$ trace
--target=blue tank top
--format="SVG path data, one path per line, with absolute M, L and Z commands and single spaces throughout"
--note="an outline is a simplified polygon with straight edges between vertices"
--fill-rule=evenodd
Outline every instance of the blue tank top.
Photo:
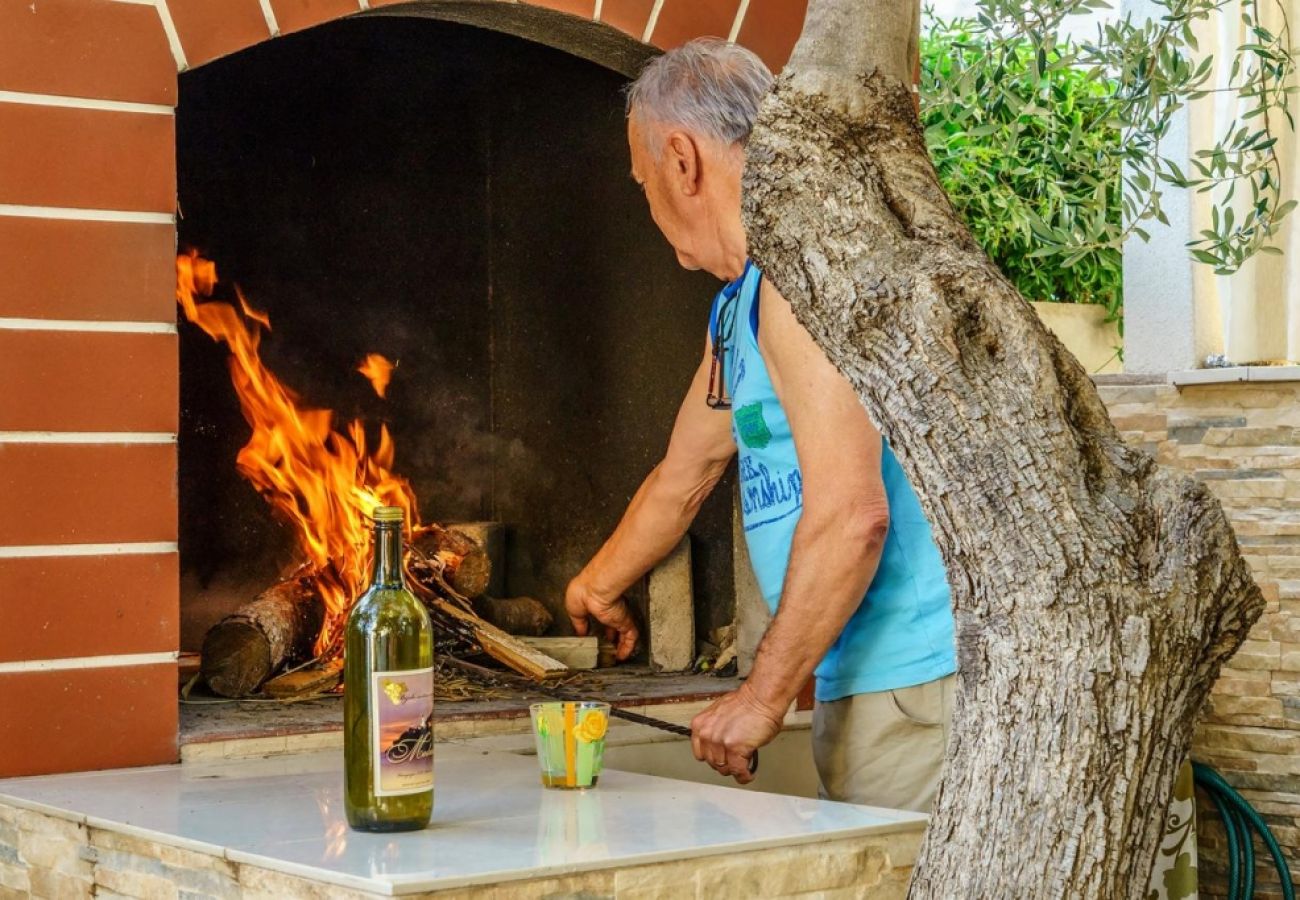
M 816 670 L 816 699 L 830 701 L 861 693 L 896 689 L 930 681 L 955 672 L 954 624 L 944 566 L 928 522 L 903 471 L 886 442 L 882 451 L 882 476 L 890 513 L 890 524 L 878 569 L 861 603 Z M 720 329 L 724 343 L 723 371 L 732 401 L 732 428 L 737 448 L 744 529 L 752 564 L 762 595 L 775 613 L 788 566 L 795 529 L 802 511 L 802 478 L 789 424 L 772 384 L 758 344 L 760 271 L 749 263 L 743 275 L 723 289 L 714 300 L 709 334 L 716 343 Z

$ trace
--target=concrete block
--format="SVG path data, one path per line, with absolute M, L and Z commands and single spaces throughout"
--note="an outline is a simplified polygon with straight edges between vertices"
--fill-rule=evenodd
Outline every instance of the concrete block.
M 694 664 L 695 654 L 694 599 L 689 536 L 683 539 L 667 558 L 652 570 L 649 577 L 648 625 L 651 668 L 656 671 L 685 671 Z

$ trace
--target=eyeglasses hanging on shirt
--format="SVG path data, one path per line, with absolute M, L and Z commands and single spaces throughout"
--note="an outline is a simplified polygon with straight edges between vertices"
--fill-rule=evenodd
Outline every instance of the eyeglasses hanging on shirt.
M 712 358 L 706 402 L 711 409 L 720 410 L 728 410 L 732 408 L 732 400 L 728 389 L 726 373 L 724 364 L 728 346 L 733 339 L 735 330 L 737 301 L 751 263 L 747 263 L 744 271 L 740 277 L 723 288 L 712 344 Z

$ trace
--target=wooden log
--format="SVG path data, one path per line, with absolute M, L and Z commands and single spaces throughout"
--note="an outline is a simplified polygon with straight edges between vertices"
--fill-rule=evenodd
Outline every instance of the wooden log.
M 233 698 L 249 696 L 285 663 L 308 657 L 323 624 L 324 604 L 308 579 L 299 577 L 277 583 L 261 593 L 252 601 L 220 621 L 210 629 L 204 639 L 200 671 L 210 688 L 219 695 Z
M 526 636 L 520 638 L 523 643 L 563 663 L 573 669 L 587 670 L 596 668 L 598 660 L 598 638 L 594 636 L 584 636 L 538 637 Z
M 343 675 L 343 660 L 339 658 L 322 664 L 315 664 L 271 678 L 262 686 L 262 693 L 275 699 L 290 699 L 325 693 L 337 687 Z
M 570 669 L 562 663 L 539 651 L 532 648 L 493 625 L 441 598 L 433 598 L 431 605 L 436 616 L 444 617 L 470 629 L 484 652 L 518 673 L 539 680 L 564 674 Z
M 448 526 L 449 529 L 468 537 L 484 549 L 488 556 L 491 568 L 489 581 L 484 593 L 490 596 L 499 597 L 507 596 L 506 579 L 506 529 L 503 523 L 492 521 L 478 521 L 476 522 L 457 522 Z
M 487 550 L 481 545 L 468 536 L 457 531 L 431 524 L 422 527 L 418 530 L 413 541 L 414 547 L 427 557 L 442 562 L 443 576 L 454 590 L 466 597 L 474 598 L 484 594 L 491 579 L 492 566 Z
M 483 619 L 510 634 L 520 636 L 542 636 L 548 631 L 554 619 L 553 615 L 546 606 L 534 598 L 524 597 L 497 599 L 487 596 L 483 596 L 474 601 L 474 609 Z

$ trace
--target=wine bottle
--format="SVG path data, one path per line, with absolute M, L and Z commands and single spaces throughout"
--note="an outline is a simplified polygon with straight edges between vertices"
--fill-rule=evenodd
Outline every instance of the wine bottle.
M 374 514 L 374 573 L 371 586 L 355 604 L 347 620 L 345 638 L 344 754 L 345 758 L 345 806 L 349 825 L 358 830 L 387 832 L 423 829 L 431 819 L 433 800 L 433 634 L 429 613 L 406 587 L 403 572 L 402 510 L 397 507 L 378 507 Z

